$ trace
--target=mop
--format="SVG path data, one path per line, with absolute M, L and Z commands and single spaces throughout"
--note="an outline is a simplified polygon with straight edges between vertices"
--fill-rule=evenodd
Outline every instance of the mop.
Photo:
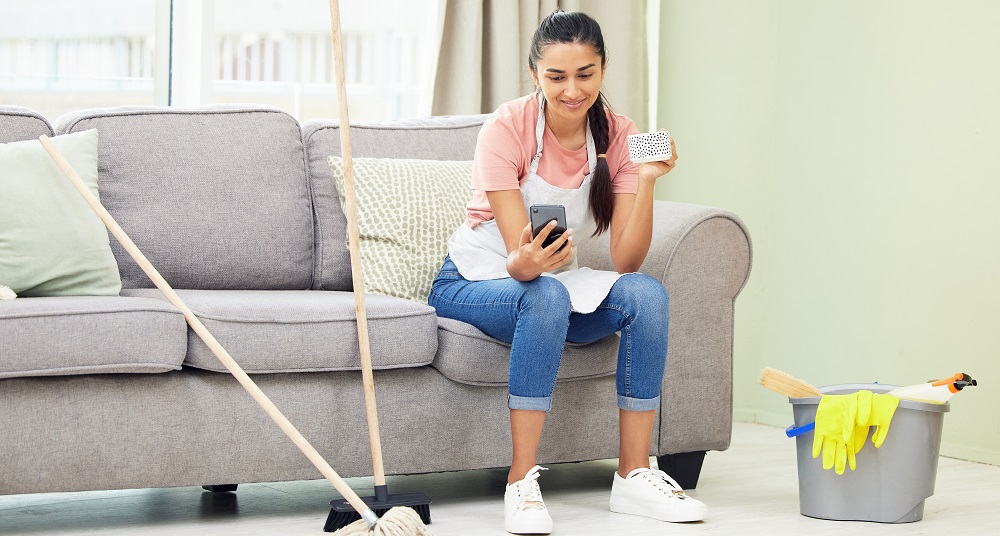
M 371 354 L 364 297 L 363 271 L 361 264 L 359 231 L 351 145 L 341 26 L 340 21 L 339 0 L 330 0 L 331 25 L 338 96 L 341 150 L 344 168 L 345 213 L 348 226 L 348 237 L 350 253 L 365 401 L 373 466 L 375 496 L 362 499 L 376 514 L 403 507 L 418 514 L 423 523 L 430 524 L 430 497 L 424 493 L 389 494 L 385 479 L 372 368 Z M 323 530 L 333 531 L 356 520 L 360 511 L 346 500 L 331 501 L 331 510 Z
M 418 515 L 411 508 L 392 508 L 380 519 L 333 469 L 242 369 L 164 279 L 83 182 L 64 156 L 58 151 L 47 136 L 41 135 L 39 141 L 57 165 L 128 253 L 170 302 L 182 312 L 188 324 L 243 387 L 292 441 L 347 500 L 360 516 L 360 520 L 336 532 L 334 536 L 361 536 L 365 535 L 394 536 L 431 536 Z

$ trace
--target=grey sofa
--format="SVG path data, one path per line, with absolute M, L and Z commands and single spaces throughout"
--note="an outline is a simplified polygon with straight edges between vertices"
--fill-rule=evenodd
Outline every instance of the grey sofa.
M 0 143 L 98 128 L 101 200 L 147 256 L 239 363 L 343 476 L 371 475 L 344 218 L 325 158 L 340 152 L 337 122 L 317 119 L 302 124 L 278 109 L 242 105 L 181 109 L 152 107 L 85 110 L 58 118 L 53 124 L 25 107 L 0 106 Z M 116 242 L 111 240 L 124 285 L 120 297 L 17 298 L 0 305 L 0 494 L 227 484 L 313 479 L 321 476 L 228 374 Z M 389 475 L 503 467 L 511 462 L 506 383 L 509 347 L 466 324 L 436 317 L 431 306 L 372 294 L 367 299 L 386 469 Z M 747 230 L 735 215 L 717 208 L 656 201 L 654 244 L 641 270 L 664 282 L 671 298 L 667 371 L 650 452 L 687 487 L 694 487 L 705 451 L 727 449 L 731 433 L 733 305 L 750 272 L 751 247 Z M 617 412 L 614 373 L 617 335 L 584 346 L 568 345 L 539 454 L 541 464 L 617 457 Z M 355 156 L 470 160 L 484 115 L 356 124 L 351 127 Z M 581 252 L 582 264 L 610 270 L 606 242 Z

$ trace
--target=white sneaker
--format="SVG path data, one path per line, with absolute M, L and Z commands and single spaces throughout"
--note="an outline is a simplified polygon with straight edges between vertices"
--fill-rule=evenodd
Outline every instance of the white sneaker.
M 685 494 L 680 485 L 663 471 L 641 468 L 632 471 L 623 479 L 616 471 L 610 499 L 610 510 L 614 512 L 648 517 L 669 522 L 684 522 L 699 521 L 705 518 L 707 508 L 704 503 Z
M 552 532 L 553 522 L 546 509 L 537 481 L 540 471 L 545 469 L 536 465 L 527 474 L 522 480 L 507 485 L 504 498 L 505 506 L 505 531 L 516 534 L 548 534 Z

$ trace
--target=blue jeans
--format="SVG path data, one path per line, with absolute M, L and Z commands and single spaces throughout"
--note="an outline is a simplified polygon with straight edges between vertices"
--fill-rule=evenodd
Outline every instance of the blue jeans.
M 616 332 L 621 332 L 617 366 L 617 391 L 619 408 L 631 411 L 645 411 L 658 409 L 667 351 L 668 295 L 659 280 L 642 274 L 625 274 L 616 283 L 596 311 L 586 314 L 571 312 L 569 293 L 560 281 L 543 275 L 532 281 L 522 282 L 510 278 L 471 282 L 463 278 L 450 258 L 446 259 L 429 295 L 429 304 L 435 308 L 438 315 L 471 324 L 490 336 L 511 344 L 509 375 L 509 408 L 548 411 L 565 342 L 590 343 Z

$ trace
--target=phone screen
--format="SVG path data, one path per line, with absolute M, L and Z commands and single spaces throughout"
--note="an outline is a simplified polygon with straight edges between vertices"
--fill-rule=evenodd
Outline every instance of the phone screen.
M 552 220 L 556 220 L 556 226 L 543 243 L 543 247 L 546 247 L 559 238 L 566 230 L 566 219 L 564 206 L 560 205 L 532 205 L 529 209 L 529 215 L 532 228 L 532 237 L 537 236 L 545 226 Z

